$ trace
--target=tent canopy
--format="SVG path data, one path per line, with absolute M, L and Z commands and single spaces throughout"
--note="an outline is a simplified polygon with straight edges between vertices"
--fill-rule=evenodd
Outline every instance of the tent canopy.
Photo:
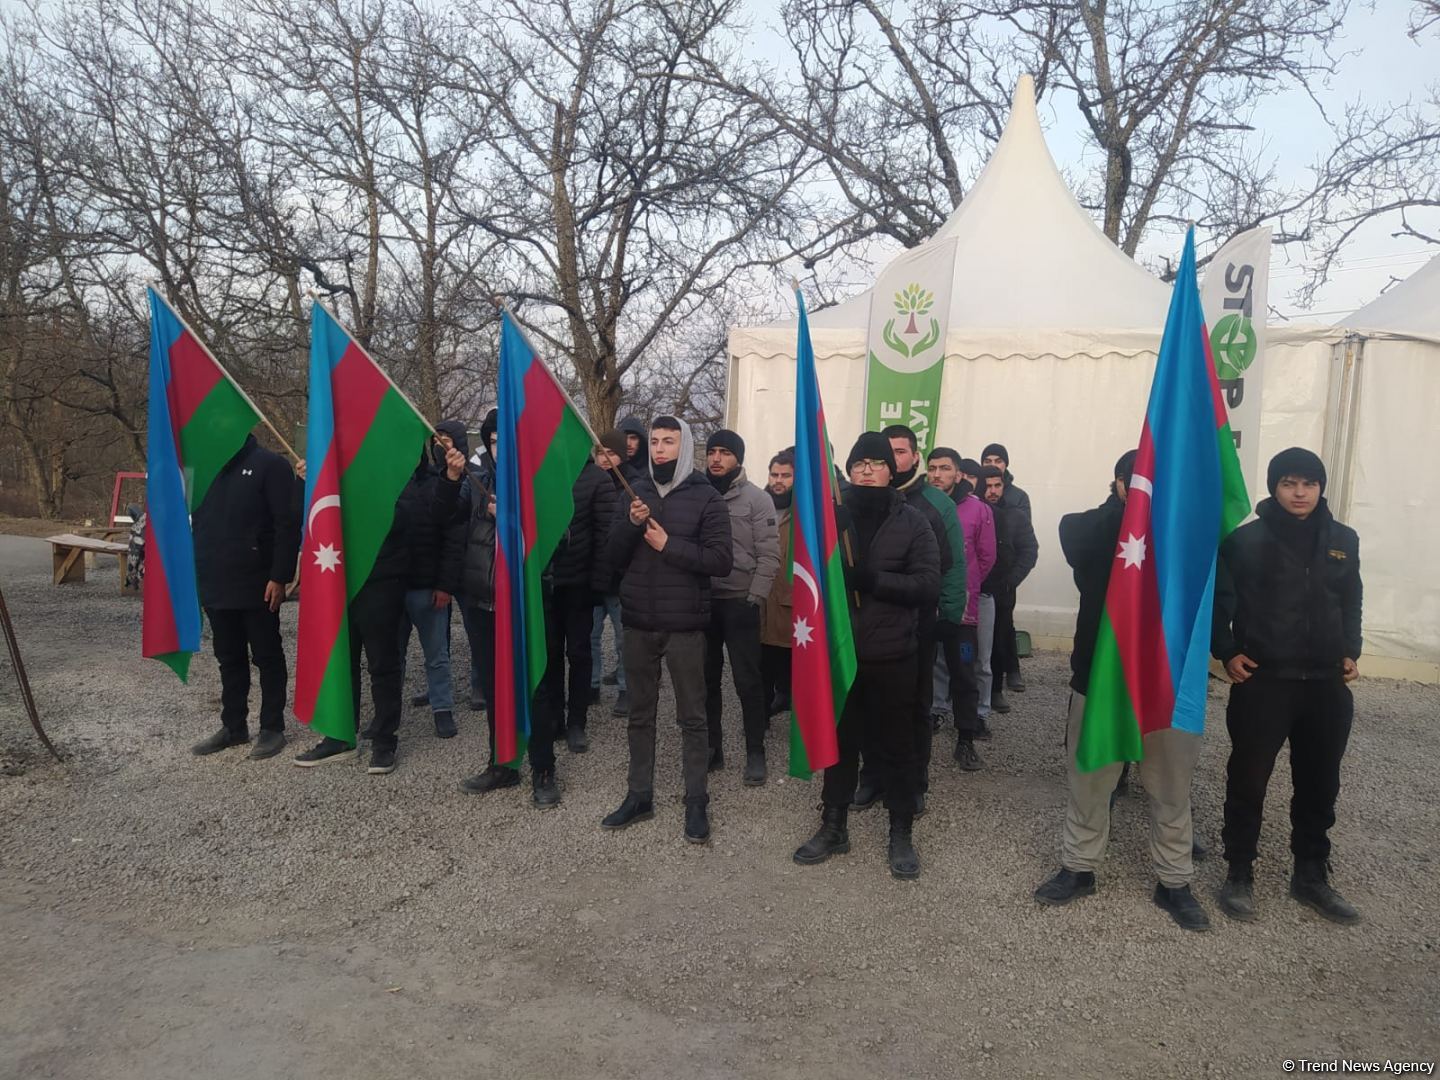
M 1440 339 L 1440 256 L 1436 256 L 1408 278 L 1336 323 L 1355 329 L 1371 329 Z

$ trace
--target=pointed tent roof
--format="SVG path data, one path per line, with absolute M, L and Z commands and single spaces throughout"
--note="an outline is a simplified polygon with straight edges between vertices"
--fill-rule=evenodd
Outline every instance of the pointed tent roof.
M 1336 325 L 1364 329 L 1372 329 L 1440 338 L 1440 256 L 1436 256 L 1405 280 L 1383 293 L 1374 300 L 1338 321 Z
M 954 238 L 956 259 L 950 314 L 951 331 L 969 328 L 1160 329 L 1170 300 L 1170 289 L 1136 263 L 1106 237 L 1072 195 L 1047 148 L 1037 114 L 1032 77 L 1024 75 L 1017 84 L 1007 125 L 984 171 L 959 206 L 925 246 Z M 810 317 L 815 327 L 846 328 L 868 326 L 872 289 Z M 919 247 L 899 256 L 913 256 Z

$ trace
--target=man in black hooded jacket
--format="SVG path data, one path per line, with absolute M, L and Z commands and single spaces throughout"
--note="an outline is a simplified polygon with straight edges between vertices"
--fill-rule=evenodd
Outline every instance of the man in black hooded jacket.
M 252 657 L 260 678 L 260 735 L 249 756 L 253 759 L 271 758 L 284 747 L 284 713 L 288 675 L 278 616 L 286 585 L 294 577 L 300 537 L 300 517 L 294 494 L 294 474 L 284 457 L 262 448 L 252 434 L 218 474 L 192 516 L 197 584 L 200 600 L 212 627 L 213 647 L 221 677 L 221 730 L 192 748 L 195 754 L 204 755 L 249 742 L 248 703 Z
M 1290 846 L 1295 861 L 1289 894 L 1331 921 L 1347 925 L 1360 919 L 1357 910 L 1328 884 L 1329 830 L 1334 823 L 1341 764 L 1353 718 L 1353 697 L 1347 685 L 1357 678 L 1361 646 L 1362 587 L 1357 533 L 1334 519 L 1323 496 L 1327 473 L 1319 457 L 1307 449 L 1289 448 L 1270 461 L 1267 478 L 1270 496 L 1257 506 L 1257 519 L 1238 528 L 1222 543 L 1217 569 L 1212 649 L 1233 682 L 1226 714 L 1232 749 L 1228 764 L 1223 840 L 1229 872 L 1219 898 L 1226 915 L 1246 921 L 1254 918 L 1253 871 L 1267 786 L 1280 748 L 1289 741 L 1293 790 Z

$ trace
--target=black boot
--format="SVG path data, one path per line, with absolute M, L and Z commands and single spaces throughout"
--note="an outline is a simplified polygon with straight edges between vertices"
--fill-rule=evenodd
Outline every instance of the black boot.
M 795 851 L 793 858 L 798 864 L 809 865 L 825 861 L 832 855 L 848 853 L 850 849 L 847 824 L 848 806 L 823 806 L 822 811 L 822 822 L 820 828 L 808 841 Z
M 980 771 L 983 767 L 983 763 L 975 749 L 972 737 L 963 734 L 958 738 L 952 757 L 963 771 Z
M 1210 929 L 1210 922 L 1203 908 L 1193 894 L 1188 884 L 1172 887 L 1157 883 L 1153 898 L 1155 904 L 1170 915 L 1181 928 L 1193 931 L 1206 931 Z
M 715 772 L 723 770 L 725 762 L 723 749 L 717 745 L 710 750 L 708 759 L 707 772 Z
M 462 780 L 459 785 L 461 790 L 470 794 L 482 794 L 499 789 L 517 786 L 520 782 L 520 776 L 517 770 L 492 764 L 482 773 Z
M 442 738 L 452 738 L 457 735 L 458 729 L 451 710 L 435 711 L 434 718 L 434 724 L 437 737 Z
M 626 796 L 619 808 L 602 820 L 602 827 L 609 830 L 619 830 L 639 821 L 652 819 L 654 816 L 652 795 L 639 795 L 630 791 Z
M 215 733 L 196 744 L 192 748 L 192 753 L 197 756 L 206 756 L 236 746 L 245 744 L 250 741 L 248 733 L 233 732 L 229 729 L 222 727 Z
M 1328 884 L 1328 863 L 1324 860 L 1305 860 L 1297 859 L 1290 885 L 1290 896 L 1332 922 L 1344 925 L 1354 924 L 1360 920 L 1359 912 Z
M 559 805 L 561 801 L 553 768 L 534 772 L 532 776 L 532 804 L 539 809 L 550 809 Z
M 701 796 L 693 798 L 687 798 L 686 803 L 684 834 L 686 841 L 695 844 L 705 844 L 710 840 L 711 831 L 707 815 L 708 796 Z
M 1011 707 L 1005 697 L 1000 681 L 997 679 L 992 691 L 990 703 L 991 711 L 1002 715 L 1007 714 L 1011 711 Z
M 765 752 L 763 748 L 747 750 L 746 763 L 742 775 L 742 782 L 744 786 L 762 786 L 766 782 L 767 774 Z
M 889 864 L 892 876 L 898 879 L 908 880 L 918 878 L 920 871 L 920 860 L 912 841 L 913 812 L 890 811 Z
M 877 781 L 867 777 L 862 773 L 851 804 L 854 809 L 859 810 L 867 809 L 880 799 L 883 793 Z
M 1229 917 L 1239 921 L 1252 921 L 1257 917 L 1253 893 L 1253 875 L 1251 863 L 1234 862 L 1230 864 L 1229 873 L 1219 892 L 1219 902 L 1221 910 Z
M 1033 894 L 1036 901 L 1047 906 L 1059 906 L 1067 904 L 1078 897 L 1092 895 L 1096 891 L 1095 874 L 1090 871 L 1073 871 L 1063 867 L 1057 873 L 1037 887 Z

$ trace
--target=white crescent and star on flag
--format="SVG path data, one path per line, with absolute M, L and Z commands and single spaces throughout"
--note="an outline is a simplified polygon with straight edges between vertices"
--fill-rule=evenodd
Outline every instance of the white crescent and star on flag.
M 797 581 L 804 584 L 810 595 L 809 615 L 815 613 L 819 607 L 818 586 L 808 569 L 798 562 L 794 562 L 794 576 Z M 814 629 L 807 621 L 806 614 L 798 613 L 793 628 L 793 642 L 796 647 L 803 648 L 814 641 Z
M 322 573 L 338 571 L 342 558 L 340 549 L 337 545 L 321 542 L 315 535 L 314 523 L 317 517 L 323 510 L 332 508 L 339 510 L 342 503 L 338 495 L 333 494 L 317 498 L 312 505 L 307 520 L 307 535 L 316 539 L 316 546 L 311 552 L 317 565 Z
M 1141 568 L 1147 555 L 1147 536 L 1143 533 L 1137 536 L 1132 532 L 1119 542 L 1116 558 L 1122 561 L 1122 569 Z M 1142 492 L 1148 497 L 1153 496 L 1153 487 L 1149 478 L 1136 472 L 1132 477 L 1128 486 L 1131 492 Z

